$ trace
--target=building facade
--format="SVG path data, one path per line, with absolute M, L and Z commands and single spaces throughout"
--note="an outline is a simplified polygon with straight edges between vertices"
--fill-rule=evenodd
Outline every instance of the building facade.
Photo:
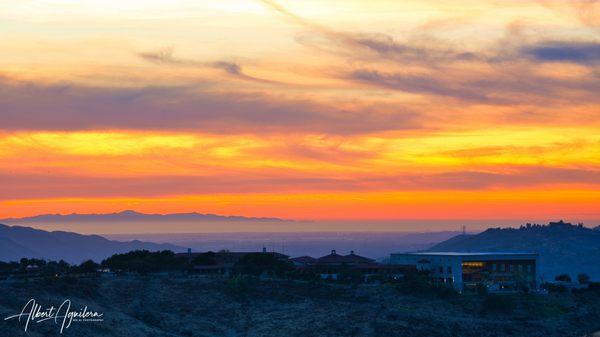
M 391 254 L 390 260 L 391 264 L 406 265 L 414 265 L 417 270 L 427 272 L 431 280 L 437 284 L 448 284 L 460 292 L 484 287 L 489 291 L 514 291 L 526 289 L 537 289 L 539 285 L 538 279 L 539 273 L 539 261 L 538 254 L 530 253 L 466 253 L 444 252 L 430 252 L 426 253 L 405 253 Z

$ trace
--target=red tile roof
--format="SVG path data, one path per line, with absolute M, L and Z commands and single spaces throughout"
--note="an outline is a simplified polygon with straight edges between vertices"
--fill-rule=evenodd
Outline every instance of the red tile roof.
M 354 254 L 354 252 L 351 252 L 351 254 L 344 256 L 350 260 L 355 263 L 371 263 L 375 261 L 376 260 L 372 259 Z
M 291 258 L 290 261 L 300 263 L 305 263 L 303 264 L 309 263 L 313 263 L 317 261 L 318 260 L 314 258 L 309 256 L 301 256 L 299 257 Z
M 318 258 L 316 261 L 317 264 L 359 264 L 370 263 L 374 262 L 374 260 L 354 254 L 354 252 L 348 255 L 339 255 L 333 250 L 331 254 Z

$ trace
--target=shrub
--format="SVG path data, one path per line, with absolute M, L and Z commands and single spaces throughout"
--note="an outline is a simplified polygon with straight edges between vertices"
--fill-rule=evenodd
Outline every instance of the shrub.
M 572 280 L 570 276 L 571 275 L 565 274 L 559 274 L 561 275 L 557 275 L 555 278 L 556 281 L 571 282 Z
M 435 287 L 429 283 L 429 280 L 426 274 L 414 272 L 405 274 L 404 278 L 398 283 L 397 288 L 400 292 L 411 294 L 427 294 L 432 295 L 435 291 Z
M 338 280 L 345 283 L 355 284 L 355 285 L 363 282 L 364 281 L 364 277 L 362 273 L 358 270 L 354 269 L 345 269 L 347 270 L 342 270 L 339 274 Z
M 478 286 L 477 284 L 476 290 L 479 295 L 484 296 L 488 294 L 488 288 L 483 284 L 479 284 Z
M 251 287 L 255 284 L 256 280 L 255 278 L 250 276 L 244 275 L 237 275 L 227 280 L 227 288 L 229 292 L 233 295 L 237 297 L 242 297 L 247 295 Z
M 502 313 L 507 314 L 512 313 L 516 306 L 514 299 L 510 296 L 493 294 L 489 294 L 485 296 L 482 305 L 482 311 L 486 313 Z
M 446 285 L 441 285 L 437 290 L 437 294 L 438 298 L 442 299 L 446 299 L 454 297 L 457 293 L 456 291 L 453 287 Z
M 580 285 L 581 284 L 588 284 L 590 281 L 590 276 L 584 273 L 581 273 L 577 275 L 577 279 Z
M 547 283 L 543 285 L 543 288 L 547 289 L 550 292 L 561 293 L 565 293 L 567 292 L 567 288 L 563 285 L 559 285 Z
M 43 281 L 45 287 L 56 291 L 62 294 L 84 298 L 96 298 L 100 295 L 98 282 L 94 279 L 84 278 L 80 278 L 72 276 L 67 276 L 58 278 L 54 277 L 46 278 Z
M 600 282 L 589 282 L 588 287 L 589 290 L 600 291 Z

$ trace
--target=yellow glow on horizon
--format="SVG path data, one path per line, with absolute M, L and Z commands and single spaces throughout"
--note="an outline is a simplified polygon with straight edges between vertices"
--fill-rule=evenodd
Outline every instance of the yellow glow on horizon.
M 495 219 L 573 217 L 581 219 L 596 219 L 600 214 L 595 206 L 600 202 L 600 190 L 575 190 L 566 188 L 548 191 L 544 189 L 530 189 L 475 191 L 432 191 L 316 193 L 310 194 L 216 194 L 212 195 L 170 196 L 151 198 L 83 198 L 12 200 L 0 202 L 3 206 L 0 217 L 30 215 L 33 208 L 39 213 L 97 213 L 128 209 L 151 213 L 163 213 L 203 211 L 228 215 L 241 214 L 248 216 L 272 216 L 290 219 L 336 220 L 353 219 L 391 220 L 410 219 Z M 348 215 L 348 209 L 353 209 L 353 213 Z M 520 206 L 525 202 L 530 203 L 526 206 Z

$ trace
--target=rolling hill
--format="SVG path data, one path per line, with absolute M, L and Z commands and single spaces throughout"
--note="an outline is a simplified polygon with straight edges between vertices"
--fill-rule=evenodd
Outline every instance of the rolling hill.
M 69 232 L 57 231 L 49 232 L 28 227 L 0 225 L 0 261 L 17 261 L 23 257 L 32 258 L 42 258 L 48 260 L 58 260 L 62 259 L 70 263 L 79 263 L 88 259 L 99 261 L 113 254 L 131 251 L 131 250 L 144 249 L 153 251 L 162 250 L 185 251 L 183 247 L 167 244 L 149 243 L 135 240 L 126 242 L 113 241 L 97 235 L 85 235 Z

